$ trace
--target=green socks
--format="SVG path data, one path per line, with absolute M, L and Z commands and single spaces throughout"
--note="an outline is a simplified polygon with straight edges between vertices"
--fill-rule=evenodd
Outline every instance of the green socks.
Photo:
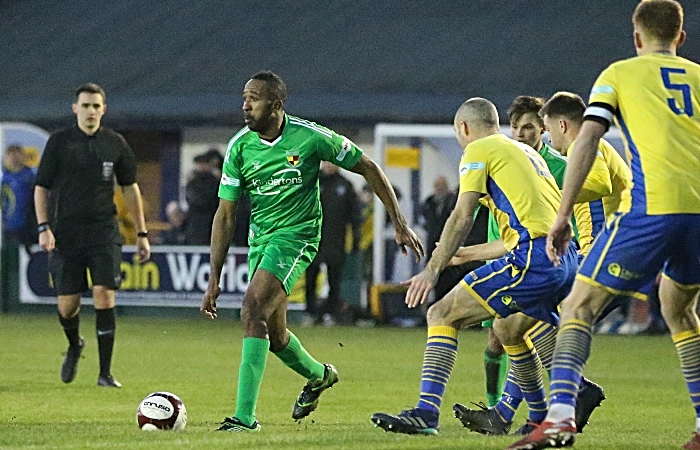
M 242 356 L 239 374 L 235 417 L 247 425 L 251 425 L 256 421 L 255 412 L 260 388 L 270 347 L 270 340 L 253 337 L 243 338 Z M 305 350 L 296 336 L 290 332 L 290 340 L 286 348 L 274 354 L 286 365 L 309 380 L 323 379 L 325 367 L 317 361 Z
M 487 348 L 484 355 L 484 363 L 486 379 L 486 389 L 487 403 L 489 407 L 495 406 L 500 400 L 503 393 L 504 384 L 507 377 L 509 368 L 508 357 L 506 353 L 499 355 L 493 353 Z
M 311 356 L 304 348 L 296 336 L 290 330 L 290 339 L 288 345 L 283 349 L 275 354 L 284 364 L 308 380 L 311 381 L 324 378 L 325 367 Z
M 242 355 L 239 373 L 238 386 L 235 417 L 247 425 L 252 425 L 255 421 L 255 414 L 258 396 L 266 364 L 267 357 L 270 346 L 270 340 L 253 337 L 248 337 L 243 339 Z

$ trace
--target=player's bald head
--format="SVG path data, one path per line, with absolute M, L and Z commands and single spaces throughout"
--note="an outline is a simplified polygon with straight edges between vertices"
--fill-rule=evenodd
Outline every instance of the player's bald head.
M 490 129 L 498 129 L 499 123 L 499 119 L 497 110 L 494 104 L 488 100 L 483 98 L 476 97 L 467 100 L 459 108 L 455 116 L 455 122 L 464 122 L 471 127 Z

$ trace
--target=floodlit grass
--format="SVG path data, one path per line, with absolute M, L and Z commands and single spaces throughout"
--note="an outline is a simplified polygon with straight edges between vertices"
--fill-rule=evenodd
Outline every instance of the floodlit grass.
M 332 362 L 339 370 L 341 382 L 322 396 L 318 410 L 299 425 L 291 419 L 291 407 L 305 381 L 270 356 L 259 399 L 258 416 L 263 431 L 258 434 L 214 433 L 217 423 L 233 412 L 242 334 L 239 325 L 230 319 L 217 321 L 119 317 L 113 371 L 115 377 L 125 385 L 121 390 L 96 387 L 98 367 L 93 316 L 82 318 L 82 331 L 87 343 L 75 382 L 65 386 L 58 375 L 66 342 L 55 316 L 0 316 L 0 448 L 111 448 L 136 449 L 164 448 L 329 449 L 337 448 L 378 449 L 502 449 L 514 441 L 515 437 L 487 437 L 465 431 L 451 413 L 453 402 L 483 401 L 483 352 L 487 334 L 479 331 L 461 332 L 459 357 L 444 400 L 440 435 L 427 437 L 389 434 L 373 427 L 368 418 L 374 412 L 396 413 L 416 403 L 426 331 L 422 329 L 364 328 L 292 328 L 310 352 L 322 362 Z M 596 336 L 586 375 L 605 387 L 608 400 L 593 414 L 590 425 L 578 439 L 576 449 L 677 449 L 690 438 L 695 419 L 670 337 L 646 337 Z M 135 423 L 135 411 L 141 399 L 156 390 L 171 390 L 184 400 L 190 417 L 185 432 L 141 432 Z M 525 412 L 521 407 L 514 429 L 524 422 Z

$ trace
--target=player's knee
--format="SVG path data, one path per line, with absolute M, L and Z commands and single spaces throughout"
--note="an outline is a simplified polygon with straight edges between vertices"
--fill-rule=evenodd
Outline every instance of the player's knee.
M 289 334 L 286 329 L 280 332 L 269 328 L 268 333 L 270 344 L 270 352 L 276 353 L 284 349 L 289 343 Z
M 101 309 L 107 309 L 115 307 L 115 292 L 105 286 L 93 286 L 93 300 L 96 308 Z
M 697 319 L 694 302 L 677 302 L 672 299 L 662 299 L 660 307 L 662 316 L 673 333 L 697 328 Z
M 429 307 L 427 312 L 427 316 L 426 318 L 428 326 L 438 326 L 445 325 L 450 311 L 450 307 L 449 303 L 443 300 L 440 300 Z
M 492 327 L 489 331 L 489 334 L 487 344 L 487 349 L 493 353 L 503 354 L 504 350 L 502 344 L 500 340 L 493 329 Z
M 80 305 L 78 304 L 63 305 L 59 304 L 58 309 L 60 316 L 67 319 L 75 316 L 79 313 Z
M 523 338 L 527 330 L 523 329 L 514 317 L 507 320 L 498 319 L 494 321 L 493 327 L 494 337 L 500 346 L 505 345 L 513 345 L 518 344 L 523 341 Z M 491 339 L 489 339 L 489 344 L 491 344 Z
M 246 308 L 244 303 L 244 305 L 241 309 L 240 319 L 243 330 L 244 337 L 253 337 L 269 339 L 269 334 L 267 322 L 255 308 Z
M 586 292 L 579 295 L 569 294 L 561 304 L 561 320 L 576 319 L 588 323 L 593 323 L 598 315 L 601 314 L 607 304 L 608 297 L 601 296 L 591 292 Z
M 58 311 L 62 318 L 71 318 L 78 314 L 80 310 L 81 302 L 80 296 L 59 296 L 58 301 Z
M 240 319 L 243 324 L 255 322 L 265 322 L 265 317 L 262 310 L 256 302 L 252 300 L 248 299 L 244 299 L 241 309 L 240 314 Z

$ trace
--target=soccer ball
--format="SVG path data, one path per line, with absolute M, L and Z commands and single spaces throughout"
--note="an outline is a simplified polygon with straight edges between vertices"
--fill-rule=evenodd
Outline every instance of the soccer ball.
M 167 392 L 156 392 L 148 395 L 139 405 L 137 412 L 137 422 L 140 428 L 145 431 L 166 430 L 183 430 L 187 422 L 187 414 L 185 406 L 179 397 L 174 394 Z

